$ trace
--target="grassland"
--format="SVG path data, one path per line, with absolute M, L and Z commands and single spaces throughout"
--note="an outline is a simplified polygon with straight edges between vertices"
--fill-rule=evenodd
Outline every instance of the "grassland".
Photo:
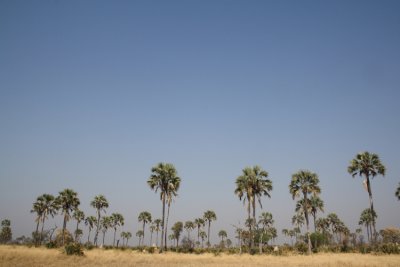
M 175 266 L 182 267 L 180 266 L 198 267 L 202 266 L 211 267 L 223 266 L 230 267 L 264 266 L 269 267 L 291 266 L 312 267 L 323 266 L 331 267 L 344 266 L 367 267 L 396 267 L 400 266 L 400 255 L 379 255 L 347 254 L 318 254 L 310 256 L 295 255 L 291 256 L 255 255 L 221 255 L 205 254 L 199 255 L 170 253 L 162 254 L 145 254 L 128 250 L 124 251 L 116 250 L 106 250 L 96 249 L 85 252 L 85 256 L 67 256 L 60 251 L 62 250 L 41 248 L 30 248 L 22 246 L 0 246 L 0 266 L 4 267 L 13 266 L 81 266 L 85 267 L 94 266 L 136 266 L 140 267 L 161 266 L 168 267 Z

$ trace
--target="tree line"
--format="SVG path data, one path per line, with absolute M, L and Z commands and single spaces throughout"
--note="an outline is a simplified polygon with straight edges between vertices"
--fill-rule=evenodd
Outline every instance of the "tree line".
M 41 245 L 43 240 L 45 220 L 58 214 L 63 215 L 63 223 L 62 230 L 58 233 L 60 245 L 65 245 L 65 240 L 79 242 L 83 232 L 79 227 L 80 223 L 84 222 L 88 229 L 87 243 L 90 243 L 91 233 L 94 229 L 93 245 L 99 246 L 99 234 L 102 233 L 102 246 L 107 230 L 113 230 L 113 246 L 118 246 L 120 241 L 116 239 L 117 230 L 124 225 L 124 216 L 119 213 L 113 213 L 109 216 L 105 216 L 105 210 L 110 206 L 104 195 L 96 195 L 90 204 L 95 210 L 95 216 L 85 216 L 84 212 L 79 209 L 80 201 L 76 192 L 71 189 L 65 189 L 56 196 L 49 194 L 44 194 L 38 197 L 34 203 L 31 212 L 36 214 L 36 229 L 32 236 L 36 245 Z M 152 245 L 153 233 L 156 233 L 156 245 L 161 251 L 167 249 L 167 240 L 174 241 L 177 248 L 184 229 L 188 234 L 184 244 L 193 247 L 204 246 L 204 242 L 207 238 L 206 246 L 210 247 L 211 223 L 218 218 L 213 210 L 206 210 L 202 216 L 191 221 L 174 223 L 170 229 L 172 233 L 168 236 L 168 225 L 171 205 L 180 188 L 181 180 L 174 165 L 169 163 L 159 163 L 151 169 L 151 174 L 147 181 L 148 185 L 155 193 L 159 193 L 161 204 L 161 218 L 152 220 L 152 215 L 146 211 L 141 212 L 138 217 L 138 222 L 142 224 L 142 229 L 136 232 L 140 246 L 145 245 L 144 240 L 147 224 L 150 235 L 150 246 Z M 282 234 L 290 238 L 293 245 L 293 237 L 297 240 L 304 240 L 307 246 L 307 252 L 311 253 L 317 239 L 324 244 L 330 239 L 340 243 L 343 236 L 350 236 L 354 239 L 362 233 L 360 228 L 353 235 L 336 214 L 332 213 L 325 218 L 317 218 L 317 212 L 324 212 L 324 202 L 320 197 L 321 189 L 319 185 L 319 178 L 317 174 L 308 170 L 300 170 L 292 175 L 288 188 L 293 200 L 296 200 L 295 209 L 296 214 L 292 218 L 293 229 L 283 229 Z M 259 166 L 245 167 L 235 181 L 236 185 L 234 193 L 244 203 L 247 213 L 245 228 L 235 226 L 240 249 L 243 245 L 252 248 L 258 246 L 261 253 L 263 245 L 278 237 L 272 214 L 264 211 L 257 219 L 256 209 L 258 204 L 262 209 L 262 197 L 271 197 L 273 185 L 268 173 Z M 352 177 L 359 176 L 364 178 L 364 184 L 369 197 L 369 207 L 361 212 L 359 226 L 365 226 L 369 242 L 375 242 L 378 236 L 376 229 L 377 214 L 374 208 L 371 184 L 371 179 L 378 175 L 385 175 L 386 169 L 377 154 L 366 152 L 358 154 L 351 160 L 347 170 Z M 230 246 L 232 241 L 227 238 L 226 230 L 220 230 L 217 235 L 222 239 L 220 244 Z M 65 230 L 70 219 L 75 219 L 76 227 L 73 236 Z M 122 245 L 126 247 L 133 234 L 129 232 L 121 232 Z M 194 229 L 197 233 L 197 241 L 191 239 L 190 235 Z M 301 228 L 304 224 L 306 228 L 306 234 L 301 236 Z M 400 183 L 395 194 L 400 200 Z M 310 219 L 314 225 L 314 233 L 310 232 Z M 159 245 L 159 232 L 161 232 Z

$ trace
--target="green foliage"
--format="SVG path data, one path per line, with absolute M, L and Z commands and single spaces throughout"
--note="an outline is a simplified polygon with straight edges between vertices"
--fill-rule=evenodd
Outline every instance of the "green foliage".
M 295 244 L 295 248 L 298 253 L 302 254 L 306 254 L 308 250 L 308 247 L 306 243 L 302 242 L 299 242 Z
M 398 244 L 392 243 L 383 243 L 385 244 L 380 244 L 375 250 L 376 252 L 380 252 L 386 254 L 400 254 L 400 246 Z
M 49 249 L 57 248 L 57 246 L 56 242 L 52 241 L 51 241 L 47 243 L 46 242 L 46 247 Z
M 315 252 L 318 248 L 323 245 L 328 243 L 329 241 L 329 240 L 328 236 L 318 232 L 315 232 L 310 235 L 311 242 Z
M 79 243 L 70 243 L 66 245 L 65 245 L 64 249 L 66 254 L 68 255 L 72 255 L 83 256 L 84 254 L 83 250 L 83 246 Z

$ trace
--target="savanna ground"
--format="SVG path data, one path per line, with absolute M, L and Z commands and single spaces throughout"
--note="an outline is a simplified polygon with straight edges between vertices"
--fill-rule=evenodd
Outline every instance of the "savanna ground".
M 107 250 L 95 249 L 85 252 L 85 256 L 68 256 L 62 253 L 60 249 L 32 248 L 21 246 L 0 246 L 0 266 L 81 266 L 85 267 L 94 266 L 138 266 L 142 267 L 159 266 L 169 267 L 170 266 L 187 266 L 191 267 L 204 266 L 214 267 L 219 266 L 245 267 L 250 266 L 267 266 L 271 267 L 296 266 L 308 267 L 325 266 L 329 267 L 344 266 L 367 267 L 396 267 L 400 266 L 400 255 L 379 255 L 347 253 L 337 254 L 315 254 L 311 256 L 296 255 L 288 256 L 258 255 L 222 255 L 204 254 L 200 255 L 171 253 L 161 254 L 146 254 L 128 250 L 123 251 L 119 250 Z

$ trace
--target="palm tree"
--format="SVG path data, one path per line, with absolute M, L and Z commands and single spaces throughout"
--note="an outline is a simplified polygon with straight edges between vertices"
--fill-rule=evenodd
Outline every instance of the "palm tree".
M 151 224 L 149 228 L 150 234 L 150 246 L 153 246 L 152 239 L 153 234 L 156 229 L 156 226 L 153 224 Z
M 323 200 L 318 197 L 320 196 L 314 195 L 313 195 L 310 200 L 310 210 L 312 217 L 313 215 L 314 229 L 315 233 L 316 231 L 316 215 L 318 211 L 324 212 L 324 204 Z
M 90 216 L 86 217 L 85 221 L 85 225 L 88 226 L 89 230 L 88 237 L 88 241 L 87 241 L 89 244 L 90 235 L 91 231 L 93 228 L 96 222 L 96 217 L 94 216 Z
M 207 237 L 207 235 L 205 231 L 201 231 L 199 235 L 202 241 L 201 243 L 202 245 L 202 249 L 204 247 L 203 242 L 204 244 L 204 241 Z
M 59 192 L 59 196 L 57 197 L 55 201 L 62 211 L 64 218 L 63 222 L 62 237 L 62 243 L 64 246 L 65 240 L 65 233 L 67 222 L 70 218 L 70 212 L 77 209 L 80 204 L 80 201 L 78 197 L 76 192 L 71 189 L 64 189 L 63 191 Z
M 304 220 L 305 220 L 303 215 L 299 213 L 295 214 L 292 218 L 292 224 L 300 229 L 304 224 Z
M 325 237 L 324 240 L 324 244 L 326 241 L 327 237 L 327 233 L 329 230 L 330 222 L 328 218 L 318 218 L 315 223 L 317 232 L 318 231 L 323 233 L 321 234 Z
M 190 241 L 190 234 L 191 232 L 195 227 L 194 223 L 191 221 L 186 221 L 184 227 L 187 232 L 189 241 Z
M 160 197 L 162 204 L 162 221 L 161 223 L 162 229 L 161 250 L 162 252 L 163 246 L 167 249 L 167 225 L 165 222 L 165 206 L 168 200 L 168 206 L 170 206 L 171 201 L 174 196 L 177 196 L 177 192 L 180 186 L 181 179 L 177 176 L 177 172 L 173 164 L 165 163 L 160 163 L 151 169 L 152 174 L 151 175 L 147 182 L 151 189 L 156 192 L 160 189 Z
M 359 223 L 359 225 L 363 225 L 366 227 L 367 233 L 368 241 L 371 241 L 373 235 L 372 234 L 372 230 L 371 228 L 375 217 L 376 218 L 377 218 L 377 214 L 374 212 L 376 211 L 372 212 L 369 208 L 364 210 L 363 211 L 360 216 Z
M 111 226 L 114 230 L 113 246 L 115 246 L 115 242 L 116 236 L 117 227 L 125 225 L 124 224 L 124 218 L 122 214 L 118 213 L 112 213 L 111 216 Z
M 126 232 L 126 236 L 125 239 L 126 237 L 126 242 L 125 246 L 128 246 L 128 242 L 131 237 L 132 237 L 132 233 L 130 232 Z
M 120 235 L 122 239 L 122 246 L 126 246 L 125 245 L 126 232 L 122 231 L 120 234 Z
M 282 230 L 282 234 L 285 236 L 289 236 L 289 230 L 285 228 L 283 229 Z
M 218 234 L 218 235 L 221 239 L 221 243 L 225 242 L 224 241 L 224 238 L 227 238 L 227 232 L 224 230 L 220 230 Z
M 73 214 L 72 216 L 77 222 L 75 234 L 75 242 L 77 242 L 79 231 L 78 232 L 80 222 L 85 219 L 85 215 L 84 212 L 78 209 L 76 209 Z
M 400 182 L 398 186 L 395 194 L 399 201 L 400 199 Z
M 348 171 L 350 175 L 351 174 L 353 178 L 357 175 L 365 177 L 364 183 L 366 186 L 367 191 L 369 196 L 370 208 L 371 211 L 374 212 L 372 193 L 370 181 L 370 178 L 373 178 L 379 174 L 383 176 L 385 175 L 386 168 L 381 162 L 379 157 L 377 154 L 366 152 L 358 153 L 355 158 L 351 161 L 348 167 Z M 376 225 L 375 219 L 374 217 L 372 222 L 373 228 L 373 236 L 376 237 L 376 229 L 375 225 Z
M 139 248 L 141 245 L 141 241 L 144 235 L 144 234 L 143 230 L 138 230 L 136 233 L 136 235 L 139 239 L 139 246 L 138 244 Z
M 160 230 L 160 226 L 162 221 L 161 219 L 157 219 L 153 221 L 154 225 L 155 225 L 156 237 L 156 245 L 158 248 L 158 234 Z
M 110 216 L 104 216 L 101 218 L 100 225 L 101 223 L 101 228 L 103 235 L 102 245 L 104 246 L 105 239 L 105 235 L 107 231 L 111 226 L 112 228 L 112 220 Z
M 179 240 L 181 233 L 183 229 L 183 223 L 179 221 L 175 223 L 171 229 L 173 232 L 173 234 L 177 242 L 176 245 L 177 248 L 179 245 Z
M 33 205 L 33 210 L 30 212 L 36 212 L 38 216 L 37 221 L 36 238 L 38 238 L 39 246 L 42 242 L 45 219 L 47 219 L 50 214 L 53 218 L 59 208 L 56 201 L 55 200 L 54 196 L 49 194 L 43 194 L 37 198 L 37 200 Z M 42 222 L 42 226 L 40 236 L 38 236 L 38 229 L 40 220 Z
M 262 253 L 262 245 L 264 237 L 265 234 L 270 231 L 271 228 L 274 222 L 272 214 L 268 212 L 263 212 L 259 217 L 259 224 L 261 224 L 261 232 L 259 246 L 260 253 Z M 276 229 L 275 230 L 276 232 Z
M 309 228 L 309 224 L 308 201 L 309 203 L 308 195 L 311 194 L 318 195 L 321 191 L 318 185 L 319 182 L 318 175 L 309 171 L 304 170 L 300 170 L 300 171 L 292 175 L 292 179 L 289 188 L 291 194 L 293 199 L 297 197 L 303 197 L 304 204 L 303 209 L 306 222 L 307 231 L 308 247 L 308 254 L 311 254 L 311 242 Z
M 200 242 L 200 232 L 201 228 L 205 226 L 205 222 L 203 218 L 196 218 L 194 221 L 194 223 L 197 228 L 197 238 L 198 236 L 197 242 Z
M 236 186 L 235 193 L 241 201 L 243 197 L 243 203 L 248 202 L 247 205 L 248 219 L 252 218 L 251 217 L 251 206 L 253 211 L 253 222 L 255 227 L 256 221 L 256 198 L 257 198 L 261 208 L 262 207 L 261 198 L 262 196 L 266 196 L 270 198 L 269 192 L 272 191 L 272 181 L 268 179 L 268 172 L 262 169 L 258 166 L 251 167 L 247 167 L 242 170 L 242 175 L 236 178 Z M 249 228 L 250 234 L 252 231 L 252 224 Z M 251 247 L 253 244 L 253 238 L 251 238 Z
M 36 225 L 36 229 L 34 238 L 35 240 L 35 245 L 38 246 L 39 244 L 40 239 L 39 236 L 39 225 L 42 219 L 42 218 L 44 211 L 44 199 L 43 195 L 38 197 L 37 197 L 36 201 L 33 203 L 33 207 L 32 208 L 31 213 L 36 213 L 36 220 L 35 218 Z
M 98 195 L 94 197 L 95 198 L 91 201 L 90 205 L 94 208 L 96 209 L 97 218 L 96 227 L 96 231 L 94 241 L 94 245 L 97 246 L 98 234 L 99 234 L 100 226 L 101 226 L 100 223 L 101 213 L 102 211 L 106 212 L 106 208 L 110 207 L 109 206 L 109 204 L 107 200 L 104 195 Z
M 204 213 L 203 217 L 205 222 L 208 222 L 208 246 L 210 246 L 210 240 L 209 242 L 210 236 L 210 230 L 211 222 L 217 220 L 217 218 L 215 212 L 210 210 L 208 210 Z
M 150 213 L 146 211 L 144 211 L 139 214 L 138 219 L 139 222 L 143 222 L 143 246 L 144 244 L 145 227 L 146 223 L 151 223 L 152 219 L 152 217 Z

